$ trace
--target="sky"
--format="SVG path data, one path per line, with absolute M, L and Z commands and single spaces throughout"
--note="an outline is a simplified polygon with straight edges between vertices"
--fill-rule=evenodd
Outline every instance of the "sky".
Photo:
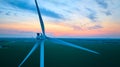
M 70 38 L 120 38 L 120 15 L 120 0 L 37 0 L 39 5 L 39 10 L 40 8 L 41 13 L 45 26 L 46 35 L 51 37 Z M 0 37 L 36 37 L 36 33 L 39 32 L 41 32 L 41 28 L 39 22 L 39 20 L 35 4 L 34 0 L 0 0 Z

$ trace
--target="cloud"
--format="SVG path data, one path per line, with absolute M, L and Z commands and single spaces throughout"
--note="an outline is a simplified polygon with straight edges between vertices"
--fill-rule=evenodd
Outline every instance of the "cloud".
M 5 2 L 14 7 L 20 8 L 18 9 L 26 10 L 30 11 L 34 13 L 37 13 L 36 6 L 34 5 L 29 4 L 27 1 L 21 0 L 8 0 Z M 55 19 L 64 19 L 62 15 L 59 14 L 54 12 L 55 11 L 51 11 L 49 10 L 44 8 L 40 8 L 41 13 L 46 16 L 49 17 L 51 17 Z
M 63 16 L 52 11 L 42 8 L 40 11 L 42 11 L 40 12 L 44 14 L 43 15 L 51 17 L 58 19 L 63 19 Z
M 12 29 L 6 29 L 2 28 L 0 29 L 1 33 L 0 34 L 3 33 L 3 34 L 6 33 L 10 34 L 11 33 L 15 34 L 16 33 L 34 33 L 30 31 L 24 31 Z
M 106 1 L 104 0 L 95 0 L 97 3 L 98 4 L 103 8 L 106 9 L 108 8 L 108 5 Z
M 7 0 L 6 3 L 12 5 L 14 7 L 15 7 L 28 10 L 35 10 L 34 6 L 33 6 L 22 0 Z
M 91 9 L 87 8 L 86 8 L 88 12 L 88 13 L 87 17 L 91 20 L 95 22 L 97 19 L 96 12 Z
M 33 36 L 34 33 L 31 31 L 25 31 L 12 29 L 8 29 L 0 28 L 0 37 L 29 37 Z
M 108 16 L 112 15 L 113 14 L 109 11 L 107 11 L 104 13 Z
M 82 27 L 74 25 L 72 26 L 71 27 L 75 30 L 83 30 Z
M 103 28 L 101 25 L 96 25 L 88 27 L 88 30 L 98 29 Z
M 12 13 L 9 12 L 5 13 L 5 15 L 10 16 L 11 14 Z
M 0 15 L 2 12 L 3 11 L 0 11 Z
M 49 1 L 51 3 L 56 5 L 56 4 L 60 6 L 66 6 L 68 5 L 64 2 L 62 2 L 54 0 L 45 0 L 48 2 Z

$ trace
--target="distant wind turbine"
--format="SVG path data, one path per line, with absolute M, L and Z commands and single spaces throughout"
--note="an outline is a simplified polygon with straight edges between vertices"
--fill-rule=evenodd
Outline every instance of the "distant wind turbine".
M 36 43 L 31 50 L 24 59 L 19 65 L 18 67 L 21 67 L 23 64 L 30 56 L 40 44 L 40 67 L 44 67 L 44 44 L 45 40 L 48 40 L 55 43 L 59 44 L 73 47 L 79 49 L 87 51 L 92 53 L 99 54 L 98 52 L 92 50 L 79 46 L 78 46 L 74 44 L 63 41 L 59 39 L 47 37 L 45 33 L 45 29 L 43 19 L 42 21 L 42 17 L 38 6 L 37 0 L 35 0 L 35 2 L 38 14 L 41 28 L 42 30 L 41 37 L 39 33 L 37 33 L 37 36 Z

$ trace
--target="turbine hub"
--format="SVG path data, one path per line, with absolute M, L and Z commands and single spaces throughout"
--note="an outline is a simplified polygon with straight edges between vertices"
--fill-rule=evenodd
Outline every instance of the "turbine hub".
M 39 40 L 44 40 L 45 38 L 45 36 L 41 33 L 37 33 L 36 39 Z

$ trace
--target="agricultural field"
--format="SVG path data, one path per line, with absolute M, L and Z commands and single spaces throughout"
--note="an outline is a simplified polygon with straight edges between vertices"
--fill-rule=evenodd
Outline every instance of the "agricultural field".
M 48 41 L 45 41 L 45 67 L 120 67 L 120 39 L 84 39 L 76 38 L 78 39 L 72 38 L 64 38 L 66 39 L 61 39 L 63 40 L 80 46 L 85 47 L 89 49 L 91 49 L 100 53 L 100 55 L 99 55 L 84 51 L 84 50 L 77 49 L 69 46 L 65 46 L 60 44 L 56 44 Z M 18 66 L 24 58 L 29 52 L 34 45 L 35 43 L 35 39 L 31 38 L 0 38 L 0 67 L 18 67 Z M 35 51 L 22 66 L 23 67 L 39 67 L 40 63 L 39 60 L 40 60 L 39 55 L 40 57 L 40 50 L 38 47 Z

